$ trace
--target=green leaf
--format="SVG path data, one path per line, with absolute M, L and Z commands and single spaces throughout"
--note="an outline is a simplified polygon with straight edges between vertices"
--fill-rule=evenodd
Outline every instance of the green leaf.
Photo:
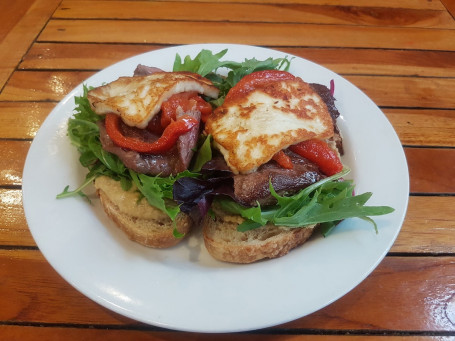
M 215 72 L 219 68 L 232 63 L 233 62 L 225 61 L 223 62 L 219 60 L 227 53 L 227 49 L 223 50 L 218 53 L 214 55 L 212 51 L 203 49 L 193 60 L 190 56 L 186 56 L 183 63 L 182 63 L 180 55 L 176 55 L 173 67 L 173 71 L 187 71 L 197 73 L 201 75 L 201 76 L 205 76 L 211 72 Z
M 207 135 L 201 147 L 198 150 L 196 154 L 194 164 L 192 168 L 194 172 L 199 172 L 204 164 L 212 159 L 212 155 L 211 142 L 212 138 L 211 135 Z
M 262 209 L 259 205 L 255 207 L 245 207 L 227 198 L 217 201 L 223 210 L 232 214 L 239 214 L 246 221 L 238 226 L 239 231 L 254 229 L 269 223 L 279 226 L 284 226 L 296 228 L 314 224 L 322 224 L 322 231 L 325 236 L 343 219 L 358 217 L 372 223 L 377 232 L 376 223 L 369 217 L 392 213 L 394 209 L 387 206 L 365 206 L 366 202 L 370 199 L 372 194 L 368 192 L 354 196 L 352 192 L 354 187 L 352 181 L 340 179 L 350 171 L 346 168 L 340 173 L 322 180 L 302 190 L 296 194 L 288 197 L 278 195 L 270 183 L 271 194 L 277 199 L 277 204 L 273 206 Z
M 262 61 L 254 58 L 250 59 L 246 59 L 242 62 L 230 61 L 221 61 L 221 58 L 227 53 L 227 49 L 215 54 L 208 50 L 202 50 L 193 60 L 190 56 L 186 56 L 182 63 L 182 58 L 177 54 L 174 61 L 173 71 L 187 71 L 197 73 L 211 80 L 220 91 L 218 99 L 211 99 L 210 103 L 216 107 L 220 106 L 223 102 L 226 94 L 242 77 L 256 71 L 275 69 L 289 71 L 290 60 L 286 58 L 268 58 Z M 224 68 L 227 72 L 226 78 L 216 73 L 219 68 Z

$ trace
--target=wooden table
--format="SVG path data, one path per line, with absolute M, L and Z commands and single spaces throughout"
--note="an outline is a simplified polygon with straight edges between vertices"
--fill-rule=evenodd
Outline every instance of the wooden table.
M 165 340 L 212 340 L 214 335 L 182 333 L 145 325 L 116 314 L 98 305 L 78 292 L 62 279 L 45 260 L 28 230 L 21 201 L 22 170 L 28 149 L 42 122 L 62 97 L 82 81 L 102 68 L 130 56 L 171 45 L 212 42 L 239 43 L 271 47 L 303 57 L 332 69 L 359 87 L 379 105 L 398 133 L 408 161 L 411 182 L 408 212 L 401 233 L 387 256 L 370 276 L 350 293 L 324 309 L 294 321 L 268 329 L 233 335 L 217 335 L 220 339 L 259 340 L 447 340 L 455 338 L 455 3 L 451 0 L 290 0 L 160 1 L 17 0 L 0 2 L 0 244 L 0 340 Z

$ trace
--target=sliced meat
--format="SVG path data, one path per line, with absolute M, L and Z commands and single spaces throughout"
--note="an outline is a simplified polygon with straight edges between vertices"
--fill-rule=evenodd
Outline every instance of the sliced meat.
M 335 105 L 335 98 L 331 93 L 330 89 L 323 85 L 315 83 L 311 83 L 310 86 L 322 99 L 325 103 L 332 118 L 334 126 L 334 135 L 328 140 L 333 142 L 342 156 L 344 154 L 341 134 L 337 125 L 336 121 L 340 114 L 338 110 Z
M 196 146 L 199 133 L 199 124 L 194 127 L 187 133 L 180 136 L 174 148 L 163 154 L 147 154 L 121 148 L 114 144 L 106 132 L 104 123 L 99 123 L 100 131 L 100 139 L 103 149 L 118 156 L 126 167 L 140 173 L 152 175 L 159 175 L 165 177 L 171 175 L 175 175 L 187 169 L 191 160 L 193 154 L 193 150 Z M 155 141 L 160 137 L 144 129 L 140 129 L 121 123 L 121 128 L 122 132 L 125 136 L 138 138 L 144 141 L 151 142 Z M 185 113 L 178 113 L 177 117 L 184 114 L 194 116 L 199 122 L 200 118 L 200 111 L 193 110 Z
M 293 164 L 293 169 L 285 169 L 279 166 L 275 161 L 271 161 L 263 165 L 255 172 L 244 175 L 234 175 L 234 192 L 235 200 L 246 206 L 256 206 L 258 201 L 262 205 L 269 205 L 277 202 L 271 195 L 269 188 L 269 178 L 274 188 L 279 195 L 288 194 L 292 194 L 326 177 L 321 173 L 316 165 L 292 152 L 286 151 L 287 155 L 289 155 Z
M 143 76 L 150 75 L 157 72 L 163 72 L 165 71 L 161 69 L 156 67 L 152 67 L 140 64 L 138 64 L 133 74 L 133 76 Z

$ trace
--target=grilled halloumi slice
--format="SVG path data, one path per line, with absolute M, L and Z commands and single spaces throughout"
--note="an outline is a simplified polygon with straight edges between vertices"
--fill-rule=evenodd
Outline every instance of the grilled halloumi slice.
M 244 174 L 254 171 L 261 165 L 269 161 L 279 151 L 293 144 L 312 138 L 328 138 L 334 134 L 333 121 L 324 102 L 317 93 L 313 91 L 309 85 L 299 78 L 291 80 L 276 81 L 247 93 L 235 97 L 216 109 L 206 123 L 205 132 L 213 136 L 215 145 L 223 155 L 232 172 Z
M 144 76 L 122 77 L 112 82 L 89 91 L 87 97 L 94 112 L 98 114 L 114 113 L 120 116 L 127 125 L 134 126 L 140 128 L 145 128 L 151 119 L 160 111 L 162 103 L 177 93 L 192 91 L 214 98 L 218 97 L 219 90 L 207 79 L 197 74 L 188 72 L 157 72 L 150 75 Z

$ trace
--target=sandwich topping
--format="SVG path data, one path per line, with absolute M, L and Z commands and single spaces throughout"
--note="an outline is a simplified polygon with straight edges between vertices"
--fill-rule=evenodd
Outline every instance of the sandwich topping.
M 218 97 L 219 90 L 208 80 L 196 74 L 188 72 L 155 72 L 149 75 L 129 77 L 121 77 L 117 80 L 89 91 L 87 97 L 94 112 L 101 115 L 112 113 L 120 116 L 123 122 L 128 125 L 144 129 L 152 119 L 161 109 L 162 104 L 175 94 L 194 91 L 214 98 Z
M 332 119 L 325 103 L 309 84 L 285 71 L 268 71 L 257 72 L 245 77 L 246 81 L 240 82 L 230 90 L 222 106 L 218 107 L 206 122 L 205 132 L 213 136 L 216 147 L 220 150 L 229 166 L 234 173 L 246 174 L 255 171 L 258 167 L 272 159 L 276 153 L 294 144 L 313 138 L 323 139 L 333 136 L 334 131 Z
M 216 98 L 219 91 L 209 80 L 197 74 L 189 72 L 165 72 L 157 68 L 151 68 L 141 65 L 136 68 L 133 77 L 122 77 L 112 82 L 89 91 L 87 97 L 92 109 L 96 114 L 105 116 L 105 120 L 100 122 L 100 140 L 105 150 L 118 156 L 127 167 L 139 173 L 164 176 L 175 175 L 188 169 L 199 134 L 201 115 L 208 116 L 212 111 L 211 105 L 202 99 L 198 94 L 203 94 Z
M 374 223 L 368 216 L 390 213 L 393 209 L 381 206 L 375 207 L 364 206 L 371 193 L 354 196 L 352 182 L 341 179 L 348 172 L 339 159 L 343 153 L 342 139 L 336 123 L 339 113 L 335 107 L 333 94 L 325 85 L 307 83 L 288 72 L 290 61 L 282 58 L 259 61 L 253 58 L 242 63 L 220 60 L 228 50 L 215 54 L 204 49 L 193 59 L 187 56 L 182 63 L 180 56 L 176 56 L 173 72 L 166 72 L 158 68 L 139 65 L 131 77 L 121 77 L 114 81 L 90 90 L 86 88 L 83 96 L 76 98 L 76 114 L 68 122 L 68 136 L 81 153 L 80 162 L 90 170 L 83 185 L 74 191 L 65 190 L 56 197 L 62 198 L 76 194 L 84 195 L 82 189 L 102 174 L 120 182 L 123 189 L 128 190 L 134 185 L 149 204 L 166 213 L 174 223 L 179 211 L 199 219 L 208 213 L 211 204 L 215 199 L 223 210 L 241 216 L 244 221 L 238 229 L 244 231 L 271 223 L 277 226 L 298 227 L 323 223 L 332 228 L 343 218 L 360 217 Z M 231 70 L 223 77 L 215 71 L 223 67 Z

